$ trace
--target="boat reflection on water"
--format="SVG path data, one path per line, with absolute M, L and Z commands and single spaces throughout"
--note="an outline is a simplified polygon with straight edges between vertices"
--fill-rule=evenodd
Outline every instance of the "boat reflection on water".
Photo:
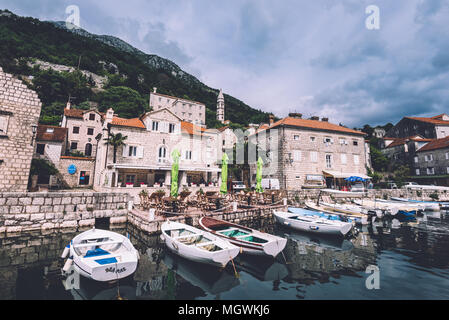
M 257 257 L 245 255 L 239 255 L 235 261 L 238 270 L 246 272 L 254 277 L 260 281 L 279 281 L 283 279 L 288 276 L 288 271 L 287 267 L 283 264 L 278 262 L 274 259 L 269 257 Z
M 206 293 L 217 295 L 226 292 L 239 285 L 240 281 L 236 276 L 227 269 L 220 271 L 215 268 L 205 265 L 193 262 L 174 255 L 168 251 L 164 256 L 163 261 L 166 266 L 191 284 L 202 289 Z
M 325 236 L 315 234 L 296 231 L 284 231 L 283 229 L 284 233 L 284 237 L 285 237 L 294 241 L 319 246 L 322 248 L 326 248 L 336 250 L 342 250 L 344 251 L 353 249 L 353 243 L 347 239 L 339 237 Z
M 75 300 L 136 300 L 136 290 L 133 285 L 131 277 L 123 279 L 114 283 L 108 283 L 95 281 L 81 276 L 72 265 L 67 273 L 68 275 L 61 280 L 65 290 L 69 290 Z

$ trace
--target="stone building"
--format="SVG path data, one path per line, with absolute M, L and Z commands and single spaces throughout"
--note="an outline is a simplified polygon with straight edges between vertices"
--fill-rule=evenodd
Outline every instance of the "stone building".
M 205 127 L 206 123 L 206 107 L 203 103 L 182 98 L 157 93 L 157 88 L 153 88 L 153 92 L 150 93 L 149 104 L 153 111 L 157 111 L 163 109 L 167 109 L 169 110 L 183 121 L 190 122 L 197 125 Z
M 3 72 L 0 66 L 0 192 L 21 192 L 26 191 L 29 179 L 29 174 L 33 152 L 35 135 L 41 110 L 41 103 L 36 93 L 28 88 L 22 82 L 11 75 Z
M 414 163 L 415 152 L 432 140 L 433 139 L 426 139 L 419 135 L 414 136 L 405 138 L 384 138 L 384 143 L 385 147 L 380 151 L 390 160 L 389 165 L 391 170 L 395 165 L 404 165 L 408 166 L 412 168 Z
M 102 132 L 103 120 L 104 114 L 95 109 L 88 110 L 74 109 L 72 108 L 69 102 L 64 110 L 63 118 L 60 127 L 67 128 L 68 132 L 66 147 L 64 154 L 68 156 L 72 153 L 79 152 L 88 157 L 95 157 L 97 146 L 97 135 Z
M 168 109 L 162 109 L 150 112 L 138 118 L 126 119 L 115 117 L 112 109 L 109 109 L 105 117 L 104 136 L 121 133 L 126 139 L 124 145 L 117 149 L 115 163 L 113 147 L 105 143 L 100 144 L 96 164 L 96 170 L 95 186 L 99 188 L 134 187 L 162 187 L 170 184 L 171 178 L 172 153 L 176 148 L 180 153 L 179 182 L 181 186 L 213 183 L 218 185 L 220 169 L 217 162 L 221 157 L 221 133 L 215 129 L 211 130 L 183 121 Z
M 225 119 L 225 103 L 223 93 L 221 89 L 220 90 L 217 101 L 217 120 L 221 122 L 222 123 L 224 123 Z
M 413 158 L 413 166 L 412 179 L 424 185 L 431 184 L 442 186 L 449 186 L 449 137 L 438 139 L 436 139 L 429 142 L 416 151 L 416 153 Z
M 259 130 L 250 137 L 250 141 L 257 145 L 258 149 L 266 151 L 269 160 L 264 164 L 263 173 L 264 178 L 279 178 L 281 188 L 296 190 L 301 188 L 314 187 L 325 184 L 329 187 L 337 187 L 346 183 L 342 179 L 352 176 L 357 176 L 365 178 L 369 178 L 366 174 L 366 149 L 364 137 L 365 133 L 329 123 L 327 118 L 302 119 L 300 114 L 291 114 L 290 116 L 273 123 L 269 127 Z M 251 165 L 251 171 L 252 181 L 255 182 L 255 166 Z
M 405 117 L 401 120 L 393 127 L 386 133 L 386 137 L 391 138 L 405 138 L 414 136 L 418 135 L 424 138 L 433 139 L 437 139 L 449 136 L 449 116 L 446 114 L 443 114 L 428 118 L 424 117 Z

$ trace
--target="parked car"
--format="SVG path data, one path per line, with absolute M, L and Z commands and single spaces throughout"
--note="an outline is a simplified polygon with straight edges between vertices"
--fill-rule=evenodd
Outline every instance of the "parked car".
M 418 183 L 414 182 L 405 182 L 402 188 L 408 188 L 419 187 L 420 185 Z
M 366 190 L 363 184 L 364 183 L 356 183 L 352 185 L 351 186 L 351 192 L 365 192 Z
M 244 181 L 233 181 L 232 184 L 232 190 L 237 192 L 243 190 L 247 189 L 246 188 L 246 185 L 242 182 Z

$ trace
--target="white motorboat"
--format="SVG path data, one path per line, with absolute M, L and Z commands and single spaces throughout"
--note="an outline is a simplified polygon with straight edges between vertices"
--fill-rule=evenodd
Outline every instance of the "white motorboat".
M 275 257 L 284 249 L 287 243 L 286 239 L 266 233 L 261 232 L 253 229 L 229 222 L 208 217 L 201 217 L 198 224 L 205 230 L 225 239 L 231 243 L 241 248 L 243 253 L 246 253 L 254 255 L 258 255 Z
M 68 258 L 63 270 L 68 270 L 72 264 L 77 272 L 83 276 L 98 281 L 112 281 L 124 278 L 134 273 L 137 267 L 139 256 L 138 252 L 127 237 L 114 232 L 93 228 L 74 237 L 63 253 L 62 258 Z
M 439 202 L 427 201 L 414 200 L 406 198 L 396 197 L 391 197 L 391 200 L 396 201 L 400 203 L 405 203 L 422 205 L 426 211 L 440 211 L 441 204 Z
M 353 225 L 352 223 L 335 220 L 324 219 L 316 216 L 307 216 L 286 212 L 274 211 L 275 218 L 279 223 L 294 229 L 302 231 L 324 234 L 344 236 L 352 229 Z
M 227 263 L 236 257 L 240 253 L 240 248 L 235 246 L 227 241 L 206 231 L 204 231 L 188 225 L 171 221 L 166 221 L 161 225 L 162 237 L 168 249 L 180 256 L 193 261 L 204 263 L 220 267 L 225 267 Z

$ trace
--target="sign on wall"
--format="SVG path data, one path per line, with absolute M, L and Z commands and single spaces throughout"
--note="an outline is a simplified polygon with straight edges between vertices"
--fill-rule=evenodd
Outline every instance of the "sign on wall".
M 75 165 L 73 164 L 71 164 L 68 168 L 68 173 L 72 175 L 76 173 L 77 169 Z

